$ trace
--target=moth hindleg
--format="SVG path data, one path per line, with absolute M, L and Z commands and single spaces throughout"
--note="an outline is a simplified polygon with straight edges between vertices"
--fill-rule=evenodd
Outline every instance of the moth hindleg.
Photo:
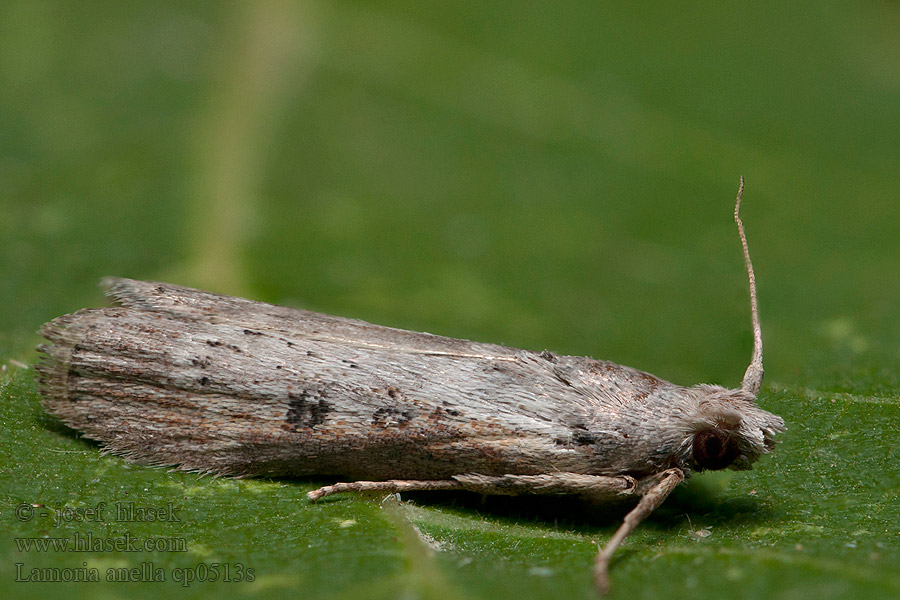
M 308 493 L 307 497 L 314 501 L 331 494 L 345 492 L 361 492 L 376 491 L 392 493 L 410 491 L 451 490 L 462 490 L 491 495 L 554 494 L 581 494 L 596 497 L 612 497 L 640 493 L 635 479 L 629 476 L 604 476 L 565 472 L 531 475 L 506 474 L 498 476 L 475 474 L 460 474 L 446 480 L 408 480 L 362 481 L 339 483 L 323 487 Z
M 335 493 L 381 491 L 391 493 L 410 491 L 443 490 L 463 489 L 463 485 L 452 479 L 447 480 L 400 480 L 343 482 L 321 487 L 307 493 L 307 497 L 313 502 L 321 498 Z

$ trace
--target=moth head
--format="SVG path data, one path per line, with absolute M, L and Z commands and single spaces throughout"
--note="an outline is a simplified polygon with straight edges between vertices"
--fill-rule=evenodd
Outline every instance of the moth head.
M 682 455 L 693 470 L 749 469 L 760 456 L 774 449 L 776 435 L 784 430 L 784 423 L 781 418 L 758 407 L 752 394 L 744 390 L 729 390 L 718 386 L 702 385 L 691 388 L 694 395 L 694 410 L 690 420 L 690 430 Z
M 743 224 L 739 215 L 744 182 L 741 176 L 734 212 L 734 217 L 743 249 L 749 284 L 754 345 L 751 361 L 745 373 L 740 390 L 729 390 L 716 386 L 701 385 L 690 389 L 695 393 L 696 411 L 691 420 L 693 428 L 689 439 L 690 451 L 690 461 L 696 470 L 718 470 L 730 467 L 736 469 L 747 469 L 761 455 L 770 451 L 775 443 L 774 436 L 785 429 L 781 418 L 757 407 L 755 402 L 764 374 L 761 329 L 759 319 L 755 277 Z

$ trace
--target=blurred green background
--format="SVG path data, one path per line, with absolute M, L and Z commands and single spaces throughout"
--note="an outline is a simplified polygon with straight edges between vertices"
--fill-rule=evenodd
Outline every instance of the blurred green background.
M 614 360 L 681 383 L 739 384 L 751 347 L 746 280 L 731 211 L 740 174 L 747 179 L 743 214 L 759 284 L 768 377 L 759 401 L 789 423 L 783 444 L 754 471 L 699 476 L 630 539 L 613 566 L 613 597 L 900 597 L 900 427 L 900 234 L 900 7 L 895 3 L 672 3 L 392 2 L 58 2 L 11 0 L 0 5 L 0 325 L 3 526 L 0 577 L 13 597 L 264 595 L 277 592 L 310 597 L 590 597 L 590 558 L 621 517 L 571 504 L 481 504 L 468 498 L 415 496 L 415 505 L 388 506 L 349 497 L 310 507 L 300 498 L 316 482 L 221 481 L 139 467 L 105 456 L 41 414 L 31 370 L 39 324 L 61 314 L 104 302 L 95 284 L 105 275 L 164 280 L 416 330 Z M 89 524 L 58 528 L 13 517 L 18 503 L 76 508 L 125 498 L 142 506 L 163 506 L 174 497 L 190 516 L 176 534 L 188 537 L 191 553 L 152 555 L 165 569 L 218 560 L 255 567 L 256 582 L 236 584 L 11 584 L 19 561 L 31 566 L 139 565 L 147 556 L 22 552 L 12 537 L 82 533 Z M 142 524 L 133 535 L 177 535 L 159 524 Z M 112 536 L 116 524 L 96 524 L 98 536 Z

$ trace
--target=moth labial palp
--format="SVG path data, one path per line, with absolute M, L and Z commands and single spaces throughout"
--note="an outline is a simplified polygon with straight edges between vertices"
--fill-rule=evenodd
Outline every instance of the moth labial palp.
M 593 358 L 530 351 L 384 327 L 360 321 L 271 305 L 162 283 L 110 278 L 102 282 L 117 306 L 82 310 L 46 323 L 40 332 L 49 342 L 39 348 L 45 356 L 37 367 L 45 409 L 112 452 L 143 463 L 230 476 L 326 476 L 348 480 L 308 492 L 312 501 L 337 492 L 436 490 L 465 490 L 487 494 L 581 494 L 602 500 L 635 499 L 637 504 L 595 559 L 594 578 L 598 590 L 607 590 L 609 559 L 628 534 L 695 470 L 745 469 L 775 446 L 775 436 L 785 428 L 781 418 L 755 406 L 763 374 L 755 279 L 739 211 L 743 178 L 733 213 L 739 230 L 750 286 L 754 350 L 740 390 L 713 385 L 679 386 L 638 370 Z

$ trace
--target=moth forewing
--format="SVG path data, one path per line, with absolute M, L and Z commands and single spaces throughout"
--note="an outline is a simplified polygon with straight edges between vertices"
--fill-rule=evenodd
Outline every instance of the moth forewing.
M 684 388 L 637 370 L 606 361 L 518 349 L 401 330 L 161 283 L 109 278 L 102 283 L 119 306 L 82 310 L 47 323 L 40 331 L 50 342 L 40 347 L 46 358 L 38 366 L 44 408 L 110 451 L 142 462 L 226 475 L 326 476 L 350 479 L 309 493 L 310 500 L 341 491 L 458 489 L 490 494 L 586 494 L 602 499 L 637 497 L 640 501 L 595 561 L 595 581 L 600 590 L 606 590 L 608 562 L 617 545 L 688 475 L 701 469 L 746 468 L 770 449 L 784 422 L 754 404 L 762 376 L 762 352 L 753 271 L 739 212 L 742 182 L 735 208 L 750 283 L 755 351 L 740 391 L 707 385 Z

